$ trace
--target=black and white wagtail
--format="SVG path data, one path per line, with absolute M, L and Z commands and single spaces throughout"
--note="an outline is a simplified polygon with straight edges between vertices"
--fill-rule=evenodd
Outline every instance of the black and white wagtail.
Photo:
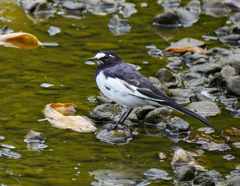
M 124 62 L 113 52 L 105 50 L 98 53 L 92 58 L 87 59 L 91 61 L 97 61 L 98 65 L 96 72 L 96 82 L 99 88 L 103 94 L 112 100 L 126 108 L 130 110 L 124 112 L 120 119 L 113 128 L 116 128 L 119 123 L 123 123 L 135 107 L 139 107 L 145 105 L 164 106 L 168 106 L 200 121 L 210 127 L 215 127 L 208 120 L 197 114 L 183 107 L 176 103 L 169 97 L 161 91 L 154 86 L 148 79 L 144 77 L 132 66 Z

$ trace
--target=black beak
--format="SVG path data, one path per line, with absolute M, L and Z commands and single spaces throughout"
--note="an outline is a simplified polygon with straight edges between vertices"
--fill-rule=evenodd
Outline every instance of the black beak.
M 97 61 L 97 58 L 93 57 L 91 58 L 86 59 L 89 61 Z

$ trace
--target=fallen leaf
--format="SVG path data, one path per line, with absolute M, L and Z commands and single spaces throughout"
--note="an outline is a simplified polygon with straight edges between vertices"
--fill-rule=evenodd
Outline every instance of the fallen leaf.
M 26 33 L 9 33 L 11 34 L 6 34 L 0 35 L 0 46 L 8 47 L 21 48 L 28 49 L 32 49 L 37 47 L 42 44 L 41 43 L 36 37 L 30 34 Z
M 97 129 L 92 123 L 80 116 L 65 116 L 50 106 L 53 104 L 49 104 L 47 105 L 46 105 L 43 112 L 46 117 L 46 118 L 52 125 L 53 126 L 60 129 L 70 129 L 74 131 L 84 133 L 91 132 L 95 132 Z
M 189 52 L 203 54 L 208 54 L 208 52 L 204 50 L 200 47 L 184 47 L 180 48 L 168 48 L 162 51 L 166 53 L 167 52 L 178 53 L 182 53 Z
M 49 105 L 51 106 L 51 107 L 57 111 L 64 115 L 68 115 L 68 116 L 72 115 L 73 116 L 75 112 L 76 112 L 75 107 L 73 103 L 53 103 Z

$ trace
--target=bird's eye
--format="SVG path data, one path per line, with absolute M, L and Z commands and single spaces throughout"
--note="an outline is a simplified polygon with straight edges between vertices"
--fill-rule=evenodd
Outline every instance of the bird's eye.
M 104 59 L 108 59 L 108 56 L 106 55 L 105 54 Z

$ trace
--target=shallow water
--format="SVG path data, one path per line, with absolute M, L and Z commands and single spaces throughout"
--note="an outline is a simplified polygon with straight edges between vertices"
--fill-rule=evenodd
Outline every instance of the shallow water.
M 160 49 L 168 47 L 170 42 L 177 41 L 185 37 L 191 37 L 202 40 L 203 35 L 215 36 L 214 31 L 218 28 L 225 25 L 227 17 L 217 18 L 202 14 L 199 21 L 190 27 L 180 28 L 172 39 L 168 41 L 161 38 L 157 33 L 157 29 L 152 26 L 152 18 L 163 11 L 162 6 L 149 0 L 144 1 L 149 5 L 145 8 L 140 6 L 140 2 L 135 0 L 137 12 L 128 19 L 132 27 L 129 34 L 118 36 L 111 34 L 107 25 L 113 14 L 102 16 L 95 15 L 88 13 L 80 17 L 82 19 L 67 18 L 57 14 L 47 20 L 34 22 L 29 19 L 21 8 L 12 1 L 3 0 L 0 4 L 0 8 L 9 12 L 1 12 L 0 21 L 1 26 L 6 25 L 16 32 L 23 31 L 33 34 L 43 43 L 56 42 L 59 46 L 47 46 L 29 50 L 10 48 L 1 48 L 0 53 L 1 58 L 0 79 L 0 105 L 1 109 L 0 116 L 0 135 L 5 138 L 0 140 L 2 144 L 14 145 L 15 149 L 10 150 L 19 154 L 21 158 L 14 158 L 2 155 L 1 160 L 0 172 L 1 184 L 14 185 L 86 185 L 103 180 L 113 183 L 117 180 L 134 185 L 143 181 L 152 185 L 171 185 L 173 180 L 168 181 L 161 179 L 148 179 L 142 174 L 151 168 L 158 168 L 167 171 L 170 177 L 174 176 L 171 165 L 170 147 L 175 146 L 180 146 L 187 150 L 196 151 L 200 146 L 181 141 L 176 143 L 165 137 L 160 137 L 148 134 L 148 127 L 143 125 L 134 128 L 136 134 L 128 144 L 122 145 L 114 145 L 99 141 L 94 134 L 81 134 L 67 130 L 61 130 L 53 127 L 46 121 L 38 121 L 44 118 L 42 112 L 45 105 L 49 103 L 62 102 L 68 102 L 76 104 L 77 114 L 88 116 L 97 103 L 89 101 L 91 97 L 95 98 L 99 93 L 94 79 L 96 65 L 89 65 L 85 64 L 86 59 L 95 55 L 95 53 L 103 49 L 110 49 L 117 53 L 125 62 L 129 62 L 141 67 L 140 72 L 146 76 L 154 76 L 158 69 L 166 66 L 166 58 L 154 58 L 149 55 L 146 46 L 153 45 Z M 219 171 L 224 177 L 238 165 L 240 150 L 229 144 L 232 149 L 224 152 L 205 152 L 207 169 Z M 219 136 L 221 131 L 231 127 L 238 127 L 240 118 L 233 118 L 230 112 L 220 105 L 222 113 L 218 116 L 208 118 L 216 127 L 214 136 Z M 45 143 L 48 147 L 41 151 L 29 151 L 24 139 L 30 130 L 41 132 L 46 136 Z M 176 113 L 191 124 L 192 131 L 204 126 L 202 124 L 188 117 Z M 217 47 L 229 47 L 218 41 L 206 41 L 208 48 Z M 51 37 L 47 31 L 50 26 L 60 27 L 61 32 Z M 166 152 L 167 158 L 161 163 L 159 158 L 159 152 Z M 230 161 L 222 157 L 227 154 L 232 154 L 236 158 Z M 41 83 L 49 83 L 55 85 L 47 88 L 41 87 Z M 181 3 L 186 4 L 188 0 Z

